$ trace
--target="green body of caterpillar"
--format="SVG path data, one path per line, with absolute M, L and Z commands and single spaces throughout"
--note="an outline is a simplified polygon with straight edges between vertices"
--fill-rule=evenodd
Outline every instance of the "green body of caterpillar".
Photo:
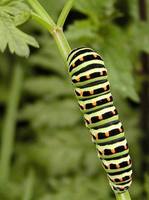
M 111 186 L 114 191 L 118 192 L 122 192 L 128 189 L 132 182 L 132 178 L 131 159 L 129 155 L 129 151 L 127 142 L 125 138 L 123 126 L 119 120 L 118 114 L 116 109 L 113 104 L 113 100 L 112 96 L 110 92 L 110 88 L 109 83 L 107 79 L 107 71 L 104 65 L 102 58 L 95 52 L 89 48 L 80 48 L 72 50 L 69 55 L 67 60 L 69 67 L 69 73 L 71 77 L 73 84 L 75 87 L 75 91 L 79 104 L 80 108 L 84 115 L 86 125 L 90 130 L 92 137 L 93 142 L 96 144 L 98 155 L 102 162 L 103 166 L 107 173 L 108 178 Z

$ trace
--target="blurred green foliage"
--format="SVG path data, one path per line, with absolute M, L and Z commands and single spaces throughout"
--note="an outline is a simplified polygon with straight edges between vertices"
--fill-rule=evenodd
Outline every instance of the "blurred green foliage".
M 21 27 L 19 26 L 25 22 L 30 18 L 30 10 L 23 0 L 15 0 L 11 1 L 7 0 L 2 0 L 0 4 L 0 50 L 6 53 L 0 54 L 0 107 L 2 111 L 0 117 L 0 130 L 2 128 L 12 76 L 13 69 L 18 60 L 21 62 L 24 72 L 24 80 L 20 105 L 18 112 L 15 139 L 15 147 L 13 153 L 9 182 L 0 186 L 0 199 L 5 200 L 18 200 L 22 199 L 26 200 L 30 199 L 26 194 L 30 194 L 32 200 L 70 200 L 80 200 L 84 199 L 88 200 L 92 199 L 97 200 L 114 199 L 113 194 L 110 188 L 104 171 L 101 166 L 96 155 L 95 148 L 91 142 L 88 130 L 84 127 L 84 123 L 75 99 L 72 86 L 68 77 L 67 68 L 64 64 L 53 40 L 46 31 L 41 28 L 31 20 Z M 141 195 L 144 190 L 149 194 L 148 186 L 149 176 L 146 174 L 145 182 L 142 183 L 140 178 L 141 172 L 142 155 L 140 140 L 142 137 L 142 131 L 139 125 L 140 108 L 139 105 L 139 95 L 141 88 L 141 76 L 138 72 L 141 68 L 139 57 L 141 51 L 149 52 L 149 25 L 139 20 L 138 13 L 137 0 L 128 1 L 124 0 L 121 2 L 124 7 L 122 10 L 118 0 L 106 0 L 102 1 L 96 0 L 77 0 L 75 5 L 73 11 L 82 15 L 84 19 L 78 17 L 75 21 L 70 18 L 65 31 L 67 39 L 72 47 L 89 46 L 100 52 L 104 59 L 109 72 L 109 77 L 114 98 L 126 131 L 126 136 L 128 140 L 134 168 L 134 180 L 130 191 L 132 195 L 132 199 L 138 200 L 143 199 Z M 41 2 L 52 16 L 56 19 L 66 1 L 42 0 Z M 20 56 L 25 56 L 29 55 L 29 49 L 28 44 L 38 48 L 37 40 L 40 46 L 39 49 L 31 49 L 31 54 L 29 59 L 21 58 L 10 54 L 6 46 L 8 46 L 11 53 L 15 53 Z

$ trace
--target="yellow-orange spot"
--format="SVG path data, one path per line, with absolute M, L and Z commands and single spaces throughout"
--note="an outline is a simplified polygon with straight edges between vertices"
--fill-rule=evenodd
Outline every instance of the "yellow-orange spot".
M 125 145 L 124 149 L 125 147 L 125 150 L 127 150 L 127 146 Z
M 84 110 L 85 108 L 85 106 L 80 104 L 79 104 L 81 109 Z
M 73 63 L 72 66 L 75 67 L 75 63 Z
M 95 101 L 91 104 L 94 106 L 98 105 L 97 104 L 97 102 Z
M 99 118 L 97 119 L 102 120 L 103 118 L 103 116 L 101 115 L 97 117 Z
M 85 76 L 87 77 L 85 78 L 90 79 L 90 75 L 89 74 Z
M 127 162 L 129 166 L 131 164 L 131 160 L 130 160 Z
M 105 135 L 107 137 L 109 137 L 110 133 L 109 135 L 109 132 L 106 132 Z
M 109 169 L 110 169 L 110 165 L 107 165 L 106 168 Z
M 111 151 L 114 155 L 116 153 L 115 149 L 112 149 Z
M 103 72 L 100 72 L 101 77 L 103 74 Z
M 83 97 L 83 91 L 81 90 L 79 92 L 81 97 L 82 95 Z
M 84 105 L 82 105 L 82 108 L 85 109 L 87 107 Z
M 110 98 L 109 96 L 107 99 L 107 100 L 109 103 L 111 99 Z
M 80 61 L 84 61 L 84 58 L 82 57 L 81 56 Z
M 122 128 L 119 128 L 120 134 L 122 132 Z
M 91 123 L 91 119 L 89 118 L 85 118 L 86 122 L 87 120 L 89 124 Z
M 107 86 L 105 86 L 104 89 L 105 92 L 107 90 Z
M 76 77 L 76 80 L 79 81 L 80 81 L 80 77 Z
M 92 91 L 91 89 L 90 94 L 92 94 L 93 96 L 94 92 L 93 89 Z
M 112 111 L 113 115 L 115 115 L 117 113 L 114 111 Z
M 96 140 L 98 140 L 98 134 L 96 134 L 95 138 L 96 136 Z
M 97 58 L 97 54 L 93 54 L 94 58 Z
M 116 168 L 119 169 L 120 167 L 119 163 L 118 165 L 117 163 Z

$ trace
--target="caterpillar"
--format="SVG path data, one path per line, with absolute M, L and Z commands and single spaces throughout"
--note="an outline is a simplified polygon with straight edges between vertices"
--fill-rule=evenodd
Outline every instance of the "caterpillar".
M 67 61 L 69 68 L 69 74 L 71 78 L 73 84 L 75 88 L 75 93 L 78 100 L 79 105 L 80 109 L 83 113 L 85 121 L 86 127 L 89 128 L 91 134 L 92 140 L 95 143 L 98 155 L 105 170 L 111 187 L 114 191 L 119 193 L 123 192 L 129 188 L 131 184 L 132 180 L 132 162 L 129 154 L 129 150 L 127 142 L 125 136 L 124 129 L 121 122 L 120 122 L 117 110 L 113 103 L 113 98 L 110 91 L 110 86 L 107 75 L 107 70 L 105 67 L 104 62 L 100 55 L 93 50 L 85 47 L 75 48 L 77 49 L 72 50 L 68 56 Z

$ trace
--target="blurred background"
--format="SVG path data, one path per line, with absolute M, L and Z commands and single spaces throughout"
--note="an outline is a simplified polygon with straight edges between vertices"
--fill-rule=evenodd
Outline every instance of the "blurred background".
M 68 70 L 63 61 L 52 38 L 48 32 L 31 20 L 20 27 L 23 31 L 35 37 L 41 47 L 39 49 L 31 48 L 31 53 L 29 59 L 23 58 L 10 54 L 8 48 L 4 53 L 0 53 L 0 146 L 0 154 L 5 145 L 5 153 L 11 149 L 11 160 L 8 167 L 8 176 L 7 181 L 0 185 L 0 199 L 3 200 L 73 200 L 112 200 L 114 197 L 107 180 L 106 175 L 97 157 L 94 144 L 92 144 L 89 132 L 84 125 L 83 119 L 76 101 L 71 83 L 68 76 Z M 149 23 L 148 19 L 149 9 L 149 2 L 144 0 L 93 0 L 78 0 L 69 15 L 64 28 L 66 36 L 72 48 L 76 47 L 85 46 L 93 48 L 99 52 L 102 56 L 108 69 L 112 92 L 119 114 L 124 126 L 130 149 L 130 153 L 133 161 L 133 183 L 130 189 L 133 200 L 149 200 L 149 55 Z M 19 99 L 19 107 L 17 110 L 17 117 L 14 134 L 4 139 L 3 135 L 5 120 L 8 113 L 8 105 L 9 99 L 13 85 L 15 67 L 19 65 L 22 68 L 21 77 L 17 83 L 18 87 L 16 94 L 16 99 Z M 51 0 L 40 0 L 42 4 L 52 16 L 56 20 L 66 0 L 61 0 L 57 1 Z M 15 100 L 13 99 L 10 108 L 15 107 Z M 10 126 L 4 129 L 9 131 Z M 0 177 L 4 176 L 1 170 Z M 10 145 L 10 140 L 13 141 Z

